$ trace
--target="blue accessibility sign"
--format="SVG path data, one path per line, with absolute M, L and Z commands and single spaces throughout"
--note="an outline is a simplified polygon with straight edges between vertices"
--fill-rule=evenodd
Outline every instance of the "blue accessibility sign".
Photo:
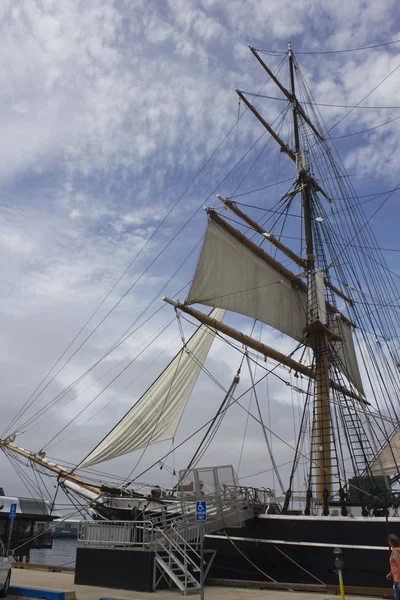
M 10 506 L 9 517 L 10 519 L 14 519 L 16 517 L 17 505 L 16 503 L 12 503 Z
M 207 520 L 207 502 L 205 501 L 197 501 L 196 504 L 196 520 L 199 521 L 203 521 Z

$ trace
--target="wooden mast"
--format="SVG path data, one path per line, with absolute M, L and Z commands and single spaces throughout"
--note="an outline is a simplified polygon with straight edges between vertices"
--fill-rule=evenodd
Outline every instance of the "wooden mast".
M 292 103 L 295 147 L 298 183 L 302 184 L 302 200 L 306 243 L 308 279 L 308 299 L 307 322 L 308 338 L 315 354 L 315 377 L 316 381 L 315 400 L 316 433 L 315 437 L 316 487 L 316 498 L 317 504 L 322 505 L 324 514 L 329 514 L 328 502 L 331 491 L 331 471 L 332 467 L 331 448 L 331 424 L 329 394 L 330 387 L 329 380 L 329 344 L 326 329 L 322 324 L 318 309 L 317 296 L 317 286 L 313 242 L 312 219 L 312 197 L 307 180 L 304 155 L 301 150 L 298 120 L 298 110 L 295 92 L 294 69 L 294 60 L 290 41 L 288 48 Z

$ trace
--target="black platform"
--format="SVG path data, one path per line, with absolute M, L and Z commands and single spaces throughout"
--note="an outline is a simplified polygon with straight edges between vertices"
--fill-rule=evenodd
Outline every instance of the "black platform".
M 153 580 L 154 552 L 122 549 L 84 548 L 77 547 L 77 551 L 74 583 L 80 585 L 88 585 L 145 592 L 153 592 Z

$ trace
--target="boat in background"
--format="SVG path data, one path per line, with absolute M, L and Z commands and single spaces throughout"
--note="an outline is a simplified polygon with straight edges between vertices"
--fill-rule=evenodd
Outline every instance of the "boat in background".
M 76 539 L 78 536 L 79 526 L 81 519 L 62 519 L 55 519 L 52 524 L 51 533 L 53 538 L 72 538 Z
M 46 500 L 41 499 L 18 497 L 9 497 L 4 494 L 4 489 L 0 487 L 0 536 L 7 548 L 12 549 L 15 560 L 22 562 L 24 561 L 29 562 L 30 551 L 34 549 L 44 549 L 51 550 L 52 546 L 52 538 L 50 528 L 52 523 L 58 516 L 53 509 L 51 503 Z M 15 504 L 15 517 L 10 518 L 11 508 Z

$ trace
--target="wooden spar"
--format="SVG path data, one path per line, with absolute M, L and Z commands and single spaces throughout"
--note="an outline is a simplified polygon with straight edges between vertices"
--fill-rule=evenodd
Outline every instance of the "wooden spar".
M 42 459 L 36 454 L 18 447 L 13 444 L 0 440 L 0 446 L 17 454 L 53 472 L 59 476 L 57 477 L 71 481 L 88 490 L 99 495 L 101 494 L 101 489 L 98 487 L 90 484 L 79 477 L 70 473 L 69 471 L 57 465 L 51 465 L 49 462 Z
M 225 324 L 199 311 L 177 301 L 175 301 L 167 297 L 163 297 L 164 301 L 194 317 L 201 322 L 225 334 L 239 342 L 277 361 L 294 370 L 299 372 L 310 378 L 312 372 L 309 368 L 288 357 L 284 354 Z
M 269 124 L 260 114 L 250 102 L 248 101 L 243 92 L 237 89 L 236 92 L 248 108 L 257 118 L 267 130 L 270 134 L 280 146 L 283 152 L 284 152 L 296 163 L 296 155 L 284 142 L 277 134 L 272 128 Z M 332 200 L 328 194 L 323 190 L 312 176 L 308 173 L 303 175 L 304 182 L 309 183 L 315 190 L 319 192 L 332 204 Z
M 234 202 L 225 198 L 219 194 L 217 194 L 217 198 L 228 208 L 238 216 L 252 228 L 263 236 L 267 237 L 268 241 L 280 250 L 290 258 L 298 265 L 306 269 L 306 261 L 298 256 L 282 243 L 274 236 L 268 232 L 256 222 L 238 208 Z
M 275 269 L 285 278 L 300 288 L 303 292 L 307 293 L 308 288 L 306 283 L 305 283 L 296 275 L 271 256 L 254 242 L 248 238 L 238 230 L 233 227 L 218 215 L 217 215 L 213 209 L 205 209 L 210 218 L 220 226 L 245 245 L 259 257 Z M 326 302 L 326 307 L 331 313 L 338 314 L 342 320 L 353 327 L 356 325 L 349 320 L 349 319 L 328 302 Z
M 228 208 L 257 232 L 266 237 L 269 242 L 284 253 L 287 256 L 292 259 L 295 263 L 304 268 L 306 268 L 307 264 L 306 261 L 297 255 L 289 248 L 269 232 L 268 232 L 255 221 L 246 214 L 240 210 L 234 202 L 225 198 L 219 194 L 217 194 L 217 198 Z M 331 289 L 334 293 L 353 306 L 353 300 L 341 292 L 337 287 L 332 284 L 324 277 L 324 282 L 327 287 Z
M 164 296 L 163 300 L 178 309 L 192 316 L 202 323 L 227 335 L 233 339 L 272 359 L 305 376 L 315 379 L 315 372 L 301 363 L 249 336 L 187 305 Z M 331 380 L 329 381 L 330 387 L 348 397 L 356 400 L 363 404 L 370 404 L 357 394 Z
M 324 277 L 324 282 L 325 286 L 332 290 L 334 293 L 352 306 L 354 305 L 354 301 L 349 297 L 344 294 L 340 289 L 330 282 L 325 278 Z
M 240 90 L 236 90 L 236 92 L 248 108 L 257 118 L 267 130 L 270 134 L 281 147 L 282 151 L 284 151 L 295 163 L 296 159 L 295 155 L 293 152 L 283 141 L 276 133 L 272 128 L 258 112 L 250 102 L 246 98 Z
M 248 47 L 258 61 L 266 71 L 270 77 L 279 88 L 289 101 L 292 102 L 293 98 L 293 95 L 283 86 L 264 62 L 259 55 L 256 49 L 253 47 L 249 45 Z
M 294 96 L 282 85 L 259 55 L 256 49 L 250 46 L 249 47 L 250 50 L 267 73 L 274 82 L 290 102 L 293 102 Z M 323 137 L 318 131 L 304 112 L 302 108 L 297 104 L 297 111 L 310 127 L 314 133 L 319 139 L 321 141 L 325 141 Z
M 254 253 L 266 262 L 285 278 L 298 286 L 302 291 L 307 292 L 307 285 L 296 275 L 267 253 L 254 242 L 248 238 L 238 230 L 233 227 L 223 219 L 212 209 L 205 209 L 211 219 L 250 249 Z

